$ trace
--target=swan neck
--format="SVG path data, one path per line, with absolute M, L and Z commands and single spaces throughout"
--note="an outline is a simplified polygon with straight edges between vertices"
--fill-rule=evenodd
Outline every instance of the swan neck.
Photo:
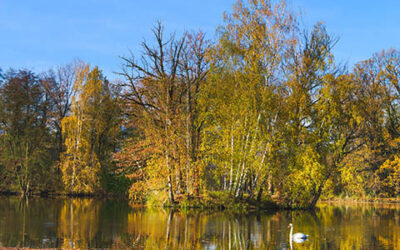
M 293 225 L 291 225 L 290 228 L 290 238 L 292 238 L 293 230 Z

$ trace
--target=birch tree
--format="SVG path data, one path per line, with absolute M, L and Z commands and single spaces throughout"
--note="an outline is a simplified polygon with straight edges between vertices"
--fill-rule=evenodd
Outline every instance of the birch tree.
M 62 157 L 62 168 L 64 184 L 67 192 L 72 193 L 93 193 L 102 191 L 100 182 L 102 174 L 106 171 L 111 157 L 111 152 L 115 150 L 115 141 L 119 133 L 119 118 L 117 106 L 114 101 L 108 81 L 103 77 L 101 71 L 96 67 L 90 70 L 89 65 L 85 65 L 78 73 L 74 86 L 74 95 L 72 99 L 71 110 L 71 114 L 62 120 L 62 127 L 65 138 L 65 151 Z

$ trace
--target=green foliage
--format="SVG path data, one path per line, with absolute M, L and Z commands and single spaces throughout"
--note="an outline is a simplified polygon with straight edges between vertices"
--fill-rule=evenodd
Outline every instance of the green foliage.
M 126 197 L 128 197 L 128 192 L 130 185 L 131 187 L 131 180 L 125 176 L 126 175 L 114 173 L 110 171 L 111 172 L 106 172 L 102 174 L 101 179 L 102 186 L 105 192 L 105 193 L 109 194 L 113 196 Z M 132 198 L 132 200 L 136 200 L 134 199 Z
M 8 183 L 10 190 L 28 194 L 33 191 L 52 190 L 52 185 L 55 183 L 53 178 L 55 171 L 53 164 L 56 159 L 54 156 L 54 146 L 52 143 L 52 133 L 47 125 L 48 121 L 47 114 L 49 107 L 48 101 L 43 88 L 37 75 L 29 71 L 11 71 L 5 73 L 4 80 L 0 86 L 0 165 L 5 170 L 2 173 L 4 179 L 4 183 Z

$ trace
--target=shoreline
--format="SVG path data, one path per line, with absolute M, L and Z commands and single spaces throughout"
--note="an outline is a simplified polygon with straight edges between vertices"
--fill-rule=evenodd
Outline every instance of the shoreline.
M 58 197 L 79 198 L 87 198 L 108 199 L 115 199 L 128 200 L 126 197 L 113 195 L 101 194 L 71 194 L 54 192 L 44 193 L 31 193 L 28 195 L 23 195 L 23 194 L 19 192 L 5 191 L 0 191 L 0 197 L 3 196 L 11 197 L 12 196 L 23 198 L 37 198 L 35 197 L 44 198 L 54 198 Z
M 340 204 L 338 203 L 349 204 L 395 204 L 399 204 L 400 206 L 400 198 L 334 198 L 330 199 L 322 199 L 317 203 L 320 204 L 333 203 Z
M 172 205 L 163 203 L 163 204 L 132 203 L 127 197 L 99 194 L 81 194 L 51 193 L 32 193 L 28 196 L 24 196 L 17 192 L 5 191 L 0 191 L 0 197 L 7 197 L 32 198 L 67 198 L 100 199 L 98 200 L 107 199 L 114 199 L 128 202 L 131 207 L 166 208 L 181 210 L 210 210 L 242 212 L 275 210 L 309 210 L 307 209 L 282 207 L 271 202 L 256 202 L 252 200 L 243 200 L 231 201 L 237 206 L 223 206 L 228 205 L 224 201 L 216 199 L 209 201 L 211 200 L 193 199 L 194 198 L 188 200 L 184 199 L 179 201 Z M 352 197 L 344 198 L 337 198 L 321 199 L 317 204 L 317 209 L 319 205 L 360 205 L 364 204 L 369 205 L 400 205 L 400 198 L 350 198 Z M 193 202 L 195 200 L 198 202 Z

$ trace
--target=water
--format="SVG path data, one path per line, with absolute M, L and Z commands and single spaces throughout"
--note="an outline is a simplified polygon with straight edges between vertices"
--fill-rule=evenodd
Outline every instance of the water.
M 225 212 L 210 212 L 191 211 L 184 213 L 158 209 L 131 207 L 125 202 L 121 201 L 86 199 L 54 198 L 34 198 L 27 200 L 22 200 L 16 197 L 0 197 L 0 247 L 61 248 L 105 248 L 122 249 L 126 248 L 141 249 L 304 249 L 400 249 L 400 206 L 346 205 L 320 205 L 316 212 L 294 211 L 275 211 L 242 215 L 235 215 Z M 289 222 L 294 224 L 294 233 L 301 232 L 310 235 L 309 241 L 302 243 L 289 242 Z

